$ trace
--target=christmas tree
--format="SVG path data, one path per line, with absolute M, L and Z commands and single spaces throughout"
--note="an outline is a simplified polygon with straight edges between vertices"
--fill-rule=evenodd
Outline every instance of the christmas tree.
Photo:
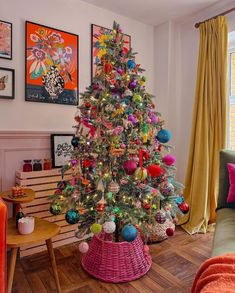
M 52 198 L 51 213 L 57 214 L 64 210 L 68 211 L 65 216 L 67 222 L 71 224 L 79 223 L 79 236 L 89 232 L 98 233 L 103 229 L 105 233 L 116 233 L 116 241 L 120 241 L 120 234 L 125 241 L 133 241 L 137 234 L 136 228 L 147 234 L 149 225 L 153 226 L 158 223 L 162 224 L 167 220 L 177 222 L 177 215 L 188 212 L 188 207 L 182 196 L 182 184 L 175 181 L 175 158 L 170 154 L 171 146 L 167 143 L 171 138 L 171 133 L 163 127 L 164 123 L 156 109 L 152 101 L 153 96 L 146 91 L 145 87 L 146 77 L 141 75 L 144 70 L 136 62 L 135 53 L 125 47 L 122 32 L 118 24 L 114 23 L 113 30 L 102 30 L 95 44 L 97 50 L 96 73 L 92 83 L 81 96 L 81 102 L 75 117 L 75 135 L 71 141 L 74 148 L 71 161 L 61 169 L 63 173 L 68 169 L 72 169 L 73 177 L 71 181 L 63 181 L 59 183 L 58 188 Z

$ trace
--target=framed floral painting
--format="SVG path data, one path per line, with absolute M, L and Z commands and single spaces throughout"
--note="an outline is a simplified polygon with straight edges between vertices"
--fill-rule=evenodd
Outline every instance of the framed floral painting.
M 98 25 L 92 24 L 91 27 L 91 82 L 94 76 L 95 76 L 97 67 L 96 64 L 99 62 L 103 52 L 102 43 L 103 42 L 102 38 L 99 37 L 102 33 L 106 31 L 110 31 L 111 33 L 111 29 L 106 28 Z M 123 47 L 129 50 L 130 50 L 131 46 L 131 36 L 126 34 L 123 34 Z
M 12 58 L 12 23 L 0 20 L 0 58 L 8 59 L 11 60 Z
M 56 104 L 77 105 L 78 101 L 78 57 L 79 39 L 78 35 L 59 30 L 31 22 L 26 21 L 26 35 L 25 70 L 25 97 L 26 101 L 51 103 Z

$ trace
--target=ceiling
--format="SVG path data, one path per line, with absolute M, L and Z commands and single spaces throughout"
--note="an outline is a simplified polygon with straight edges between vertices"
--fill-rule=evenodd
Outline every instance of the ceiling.
M 195 13 L 206 8 L 207 7 L 214 4 L 220 1 L 216 0 L 81 0 L 94 5 L 111 11 L 115 13 L 120 14 L 147 24 L 156 25 L 160 24 L 169 20 L 175 20 Z

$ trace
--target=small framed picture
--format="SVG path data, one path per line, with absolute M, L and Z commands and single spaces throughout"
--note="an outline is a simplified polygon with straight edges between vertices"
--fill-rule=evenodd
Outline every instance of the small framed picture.
M 0 58 L 8 59 L 11 60 L 12 58 L 12 23 L 0 20 Z
M 52 163 L 52 167 L 54 168 L 58 168 L 68 163 L 68 162 L 71 158 L 71 153 L 73 149 L 73 147 L 71 143 L 72 137 L 73 139 L 73 134 L 51 134 L 51 149 Z
M 0 98 L 9 99 L 14 99 L 15 97 L 15 69 L 5 68 L 0 67 Z

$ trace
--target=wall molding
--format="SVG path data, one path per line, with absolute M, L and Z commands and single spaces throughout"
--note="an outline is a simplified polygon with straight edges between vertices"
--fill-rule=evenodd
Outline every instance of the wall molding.
M 56 133 L 66 134 L 67 133 L 72 133 L 71 131 L 65 132 L 67 131 L 52 131 L 25 131 L 21 130 L 19 131 L 15 130 L 11 131 L 4 131 L 0 130 L 0 139 L 15 139 L 20 138 L 18 139 L 25 138 L 46 138 L 50 137 L 51 134 Z

